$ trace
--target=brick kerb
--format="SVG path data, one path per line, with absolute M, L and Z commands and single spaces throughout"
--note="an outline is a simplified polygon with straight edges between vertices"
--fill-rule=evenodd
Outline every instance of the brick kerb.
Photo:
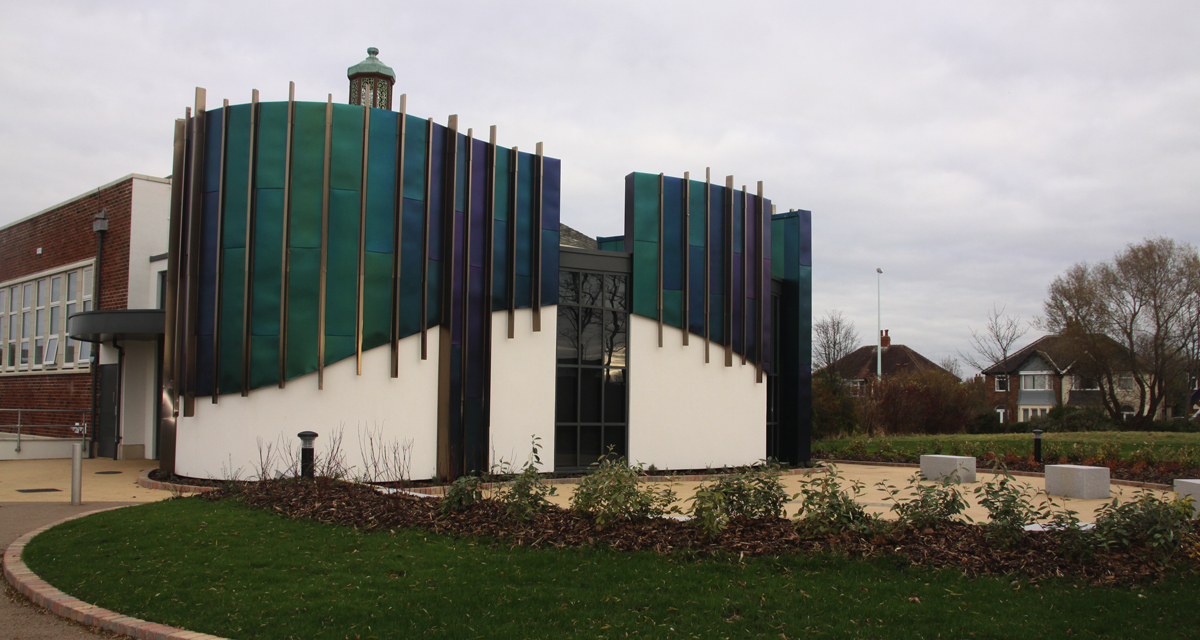
M 32 602 L 62 617 L 95 627 L 127 635 L 136 638 L 153 639 L 200 640 L 225 640 L 219 637 L 189 631 L 120 614 L 77 599 L 50 585 L 35 574 L 23 561 L 22 556 L 25 546 L 37 535 L 53 527 L 75 519 L 123 507 L 113 507 L 74 515 L 34 530 L 20 537 L 5 549 L 3 555 L 4 577 L 17 591 L 27 596 Z

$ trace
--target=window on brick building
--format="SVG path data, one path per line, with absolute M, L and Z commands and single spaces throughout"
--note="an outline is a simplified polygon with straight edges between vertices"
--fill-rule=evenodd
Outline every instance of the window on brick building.
M 69 369 L 78 366 L 87 366 L 90 353 L 90 343 L 82 343 L 71 340 L 66 336 L 67 317 L 79 310 L 92 310 L 92 268 L 88 266 L 66 270 L 21 282 L 6 283 L 0 289 L 0 373 L 16 373 L 33 370 Z

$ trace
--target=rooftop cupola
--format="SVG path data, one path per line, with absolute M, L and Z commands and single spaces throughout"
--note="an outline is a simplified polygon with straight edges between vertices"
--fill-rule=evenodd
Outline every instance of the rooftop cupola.
M 353 105 L 364 105 L 384 109 L 391 109 L 392 101 L 392 88 L 395 82 L 395 74 L 393 70 L 377 58 L 379 51 L 375 46 L 367 49 L 368 57 L 361 62 L 348 68 L 347 74 L 350 81 L 350 90 L 349 103 Z

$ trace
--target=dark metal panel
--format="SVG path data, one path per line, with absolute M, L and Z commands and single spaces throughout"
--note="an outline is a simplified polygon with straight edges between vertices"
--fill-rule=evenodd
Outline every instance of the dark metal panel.
M 749 216 L 749 207 L 746 189 L 746 185 L 742 185 L 742 207 L 739 213 L 742 219 L 741 268 L 740 274 L 741 296 L 739 303 L 739 313 L 741 320 L 741 364 L 745 365 L 747 361 L 748 344 L 746 339 L 747 335 L 746 308 L 749 298 L 747 284 L 747 273 L 749 266 L 747 247 L 750 241 Z
M 431 184 L 433 132 L 433 118 L 428 118 L 427 123 L 426 137 L 424 210 L 422 252 L 421 259 L 421 317 L 420 321 L 421 359 L 426 360 L 428 356 L 427 350 L 428 308 L 428 271 L 431 207 Z
M 726 179 L 726 184 L 724 210 L 725 226 L 723 253 L 723 318 L 724 336 L 723 345 L 725 349 L 725 366 L 729 367 L 733 366 L 733 313 L 732 252 L 733 245 L 734 187 L 734 177 L 730 174 Z
M 511 149 L 510 175 L 511 185 L 510 193 L 511 201 L 510 218 L 508 222 L 508 277 L 506 297 L 508 310 L 507 321 L 507 337 L 511 339 L 515 338 L 515 310 L 516 288 L 516 245 L 517 221 L 520 214 L 518 210 L 518 186 L 519 154 L 518 147 L 514 145 Z
M 362 345 L 365 272 L 366 232 L 366 219 L 368 176 L 369 140 L 370 120 L 370 106 L 363 105 L 362 154 L 361 160 L 362 168 L 360 198 L 358 264 L 356 302 L 355 348 L 356 366 L 356 375 L 362 375 Z
M 245 258 L 242 319 L 241 386 L 241 396 L 248 397 L 251 341 L 252 337 L 251 326 L 251 301 L 253 297 L 254 236 L 256 199 L 255 197 L 257 141 L 258 133 L 259 93 L 256 88 L 252 93 L 250 117 L 249 156 L 249 173 L 247 193 L 247 208 Z
M 533 244 L 531 278 L 531 289 L 532 321 L 533 331 L 541 332 L 541 296 L 542 244 L 541 240 L 542 226 L 544 165 L 543 142 L 537 142 L 535 150 L 534 174 L 533 178 L 535 195 L 533 199 L 532 224 Z
M 765 296 L 769 295 L 764 291 L 763 274 L 763 264 L 766 255 L 763 240 L 764 235 L 763 230 L 765 224 L 769 224 L 769 216 L 764 220 L 765 212 L 763 196 L 763 181 L 757 181 L 757 191 L 756 210 L 752 213 L 755 217 L 755 253 L 756 259 L 753 265 L 756 296 L 755 350 L 756 382 L 763 383 L 764 341 L 764 324 Z
M 658 347 L 663 348 L 663 256 L 664 252 L 663 231 L 663 192 L 664 174 L 660 173 L 658 178 L 657 209 L 657 240 L 656 313 L 658 336 Z
M 281 278 L 278 387 L 283 389 L 286 384 L 288 305 L 290 245 L 290 228 L 292 167 L 291 162 L 295 113 L 295 82 L 289 82 L 289 92 L 286 130 L 282 234 L 281 261 Z
M 631 254 L 608 251 L 593 250 L 562 246 L 560 250 L 560 269 L 566 270 L 589 271 L 617 274 L 628 274 L 632 272 L 632 259 Z
M 704 194 L 704 241 L 705 239 L 703 285 L 703 307 L 704 311 L 703 330 L 705 357 L 705 364 L 710 363 L 710 331 L 711 327 L 710 320 L 710 304 L 711 300 L 710 287 L 710 254 L 711 232 L 710 228 L 711 168 L 707 167 Z
M 176 385 L 177 377 L 176 360 L 176 337 L 179 251 L 180 221 L 184 191 L 181 181 L 172 179 L 172 185 L 168 251 L 168 262 L 165 297 L 164 343 L 162 369 L 162 384 L 159 401 L 160 410 L 159 437 L 159 468 L 162 472 L 174 474 L 175 469 L 177 404 Z M 184 120 L 175 120 L 172 176 L 182 176 L 186 143 L 186 124 Z
M 690 248 L 689 226 L 690 208 L 690 172 L 684 172 L 682 192 L 683 196 L 681 234 L 681 254 L 683 279 L 682 284 L 681 323 L 682 331 L 682 344 L 686 347 L 689 343 L 689 312 L 690 272 L 689 266 Z
M 225 176 L 225 167 L 228 141 L 230 108 L 228 99 L 224 99 L 222 109 L 222 136 L 220 154 L 216 243 L 217 258 L 216 263 L 216 283 L 213 312 L 214 316 L 212 403 L 216 405 L 219 401 L 220 389 L 220 377 L 221 293 L 223 274 L 224 248 L 222 240 L 222 229 L 224 216 Z
M 322 196 L 320 267 L 318 303 L 318 389 L 323 389 L 323 378 L 325 343 L 326 287 L 327 277 L 330 185 L 331 175 L 332 130 L 333 110 L 332 97 L 330 93 L 327 99 L 325 121 L 324 161 Z
M 446 130 L 445 159 L 441 185 L 444 195 L 442 210 L 434 213 L 442 217 L 442 270 L 439 331 L 437 447 L 437 475 L 450 479 L 460 475 L 460 455 L 461 423 L 458 419 L 461 415 L 460 397 L 455 392 L 455 370 L 461 371 L 455 364 L 453 337 L 454 281 L 458 270 L 455 260 L 454 240 L 456 235 L 455 218 L 458 139 L 458 117 L 451 114 Z
M 400 109 L 398 114 L 397 159 L 395 201 L 394 206 L 392 292 L 391 326 L 390 337 L 391 363 L 391 378 L 397 378 L 399 371 L 398 351 L 399 333 L 399 303 L 401 292 L 401 247 L 403 223 L 404 152 L 405 148 L 407 116 L 406 109 L 406 94 L 401 94 L 400 99 Z
M 187 264 L 185 309 L 183 314 L 184 358 L 181 367 L 183 374 L 183 415 L 188 418 L 195 414 L 196 364 L 196 350 L 197 346 L 196 325 L 199 291 L 200 212 L 203 206 L 204 147 L 205 139 L 205 89 L 196 87 L 195 106 L 191 123 L 191 152 L 190 169 L 187 176 L 187 200 L 184 207 L 187 226 Z

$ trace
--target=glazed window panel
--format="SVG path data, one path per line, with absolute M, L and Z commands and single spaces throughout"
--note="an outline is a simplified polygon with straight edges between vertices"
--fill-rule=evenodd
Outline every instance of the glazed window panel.
M 0 374 L 15 374 L 39 370 L 69 369 L 88 365 L 87 359 L 91 354 L 90 346 L 71 340 L 67 334 L 67 319 L 79 309 L 88 310 L 92 309 L 92 293 L 90 283 L 92 266 L 70 269 L 0 287 Z

